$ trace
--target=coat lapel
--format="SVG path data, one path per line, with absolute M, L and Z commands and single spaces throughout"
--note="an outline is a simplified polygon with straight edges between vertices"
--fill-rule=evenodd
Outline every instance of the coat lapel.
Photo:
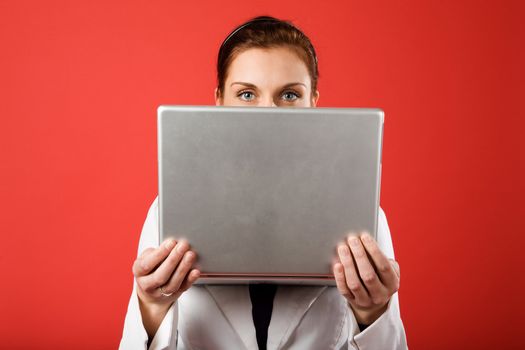
M 272 315 L 268 331 L 268 339 L 267 344 L 269 350 L 273 350 L 282 349 L 298 325 L 304 315 L 319 296 L 326 288 L 326 286 L 284 286 L 280 285 L 277 289 L 273 305 Z M 207 285 L 206 287 L 225 317 L 248 350 L 257 350 L 258 348 L 251 310 L 252 308 L 248 286 L 214 285 Z
M 319 296 L 326 288 L 326 286 L 279 286 L 274 300 L 272 316 L 269 327 L 267 344 L 269 350 L 274 350 L 281 349 L 286 343 L 298 325 L 304 315 Z
M 257 350 L 258 348 L 251 310 L 251 303 L 248 286 L 246 285 L 240 286 L 222 285 L 206 285 L 206 288 L 214 299 L 217 305 L 245 346 L 249 350 Z

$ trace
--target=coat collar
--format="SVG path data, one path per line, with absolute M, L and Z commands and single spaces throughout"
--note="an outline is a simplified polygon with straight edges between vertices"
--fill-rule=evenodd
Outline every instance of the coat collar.
M 319 296 L 326 288 L 325 286 L 279 286 L 275 296 L 273 310 L 268 332 L 268 349 L 281 349 L 286 343 L 298 325 L 303 316 Z M 206 288 L 212 296 L 218 306 L 247 349 L 258 349 L 251 310 L 252 310 L 248 286 L 229 286 L 207 285 Z
M 284 347 L 306 312 L 326 288 L 326 286 L 279 286 L 275 297 L 273 311 L 268 333 L 268 342 L 267 340 L 268 349 L 280 349 Z
M 257 350 L 258 348 L 251 310 L 251 302 L 249 294 L 248 286 L 214 285 L 205 285 L 206 288 L 229 323 L 244 344 L 246 349 L 253 350 Z

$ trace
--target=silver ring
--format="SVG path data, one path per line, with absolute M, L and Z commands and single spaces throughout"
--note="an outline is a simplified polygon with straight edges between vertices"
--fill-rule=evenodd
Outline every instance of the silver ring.
M 174 294 L 174 292 L 166 293 L 165 292 L 162 287 L 161 285 L 159 288 L 159 289 L 162 296 L 168 297 Z

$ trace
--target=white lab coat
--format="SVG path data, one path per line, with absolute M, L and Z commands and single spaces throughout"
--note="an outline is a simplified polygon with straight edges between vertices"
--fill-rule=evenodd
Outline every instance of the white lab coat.
M 360 333 L 355 317 L 336 287 L 314 286 L 279 286 L 276 293 L 268 333 L 267 346 L 268 350 L 286 349 L 293 350 L 318 349 L 357 349 L 362 350 L 407 349 L 404 329 L 400 316 L 397 292 L 393 295 L 384 314 Z M 153 350 L 167 349 L 171 350 L 202 349 L 241 349 L 254 350 L 258 349 L 251 311 L 251 304 L 248 286 L 239 286 L 195 285 L 185 292 L 171 307 L 162 322 L 149 348 Z M 146 349 L 148 337 L 142 322 L 135 282 L 129 303 L 120 346 L 120 350 Z M 158 197 L 150 207 L 141 233 L 138 254 L 148 247 L 155 247 L 159 246 L 158 221 Z M 384 212 L 380 209 L 377 241 L 383 252 L 390 258 L 394 257 L 392 243 L 388 226 Z

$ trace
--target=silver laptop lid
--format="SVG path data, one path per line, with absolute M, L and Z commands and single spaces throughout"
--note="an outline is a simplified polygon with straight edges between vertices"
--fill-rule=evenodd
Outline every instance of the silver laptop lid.
M 377 109 L 185 106 L 160 106 L 158 110 L 159 226 L 161 242 L 168 237 L 186 238 L 198 255 L 197 267 L 202 271 L 201 283 L 240 283 L 260 280 L 287 283 L 334 284 L 331 268 L 337 245 L 349 233 L 370 232 L 375 238 L 379 203 L 383 122 L 383 112 Z

